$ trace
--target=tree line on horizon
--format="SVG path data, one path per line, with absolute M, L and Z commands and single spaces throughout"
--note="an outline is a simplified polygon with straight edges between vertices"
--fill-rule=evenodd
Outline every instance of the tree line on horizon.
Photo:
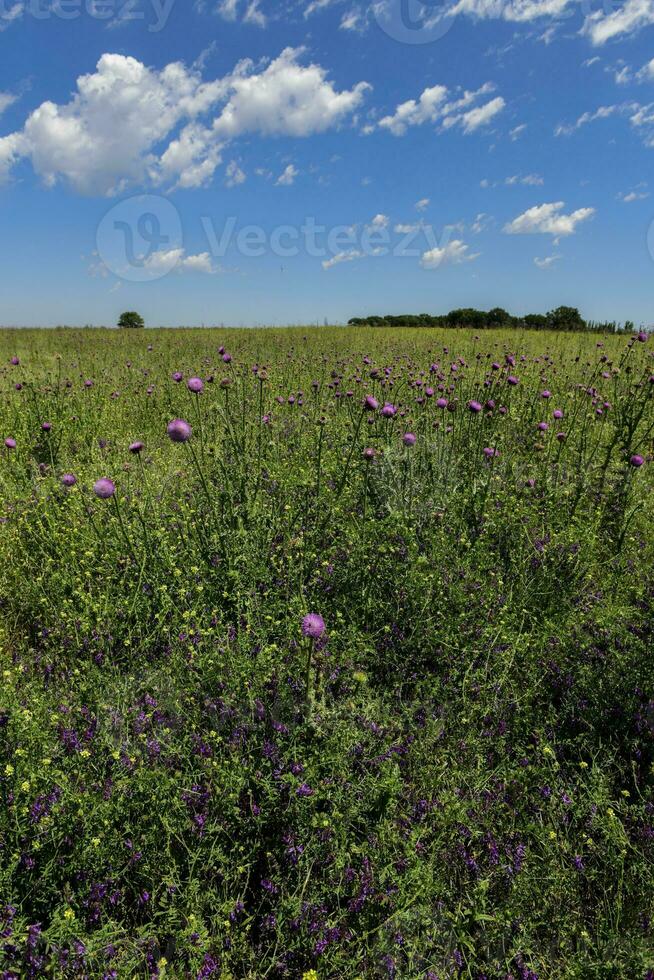
M 514 316 L 502 308 L 494 308 L 489 311 L 467 308 L 453 310 L 446 314 L 436 315 L 425 313 L 359 317 L 353 317 L 348 322 L 348 326 L 391 327 L 432 327 L 488 329 L 515 328 L 521 329 L 608 333 L 634 332 L 634 325 L 632 321 L 627 321 L 623 324 L 613 321 L 601 322 L 586 320 L 581 316 L 579 309 L 567 306 L 561 306 L 545 314 L 534 313 L 523 316 Z

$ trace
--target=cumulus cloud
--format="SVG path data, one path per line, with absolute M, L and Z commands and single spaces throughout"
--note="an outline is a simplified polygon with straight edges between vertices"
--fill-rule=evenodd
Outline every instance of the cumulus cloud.
M 458 0 L 451 9 L 450 14 L 465 14 L 477 19 L 501 19 L 511 22 L 526 23 L 545 17 L 556 17 L 561 15 L 574 0 Z
M 214 267 L 210 254 L 206 252 L 188 256 L 183 248 L 174 249 L 154 251 L 144 262 L 144 268 L 153 273 L 176 271 L 180 272 L 196 272 L 206 274 L 213 274 L 217 271 Z
M 424 269 L 435 269 L 447 264 L 459 264 L 473 260 L 479 257 L 479 253 L 468 254 L 469 246 L 459 239 L 455 239 L 442 246 L 438 246 L 424 252 L 421 259 L 420 264 Z
M 622 192 L 617 195 L 618 200 L 624 203 L 630 203 L 647 199 L 650 195 L 649 192 L 644 189 L 647 185 L 641 184 L 637 188 L 627 192 Z
M 420 212 L 424 211 L 429 206 L 430 202 L 430 198 L 423 198 L 417 201 L 415 205 L 415 209 Z
M 412 99 L 398 105 L 393 113 L 382 118 L 378 124 L 379 128 L 386 129 L 396 136 L 403 136 L 410 127 L 420 126 L 426 123 L 440 123 L 443 129 L 449 129 L 460 125 L 464 132 L 469 133 L 490 122 L 505 106 L 503 97 L 497 97 L 482 104 L 478 104 L 483 97 L 494 90 L 493 83 L 486 83 L 475 91 L 465 91 L 462 97 L 451 99 L 447 86 L 438 85 L 425 89 L 417 101 Z
M 244 63 L 239 73 L 229 80 L 231 95 L 221 114 L 214 122 L 213 129 L 218 137 L 231 139 L 242 134 L 254 132 L 271 136 L 284 135 L 303 137 L 322 132 L 336 125 L 360 105 L 370 86 L 364 82 L 358 83 L 352 90 L 337 92 L 331 82 L 327 80 L 327 72 L 319 65 L 302 66 L 297 62 L 302 50 L 287 48 L 259 74 L 250 73 L 251 63 Z
M 6 6 L 0 13 L 0 33 L 5 30 L 14 22 L 21 18 L 25 10 L 25 0 L 17 0 L 17 2 Z
M 607 8 L 595 11 L 586 18 L 581 32 L 588 37 L 593 45 L 600 46 L 613 39 L 622 35 L 628 35 L 637 33 L 643 28 L 654 24 L 654 0 L 627 0 L 622 7 L 607 13 Z
M 2 115 L 10 106 L 16 102 L 17 97 L 11 93 L 4 92 L 0 92 L 0 115 Z
M 323 269 L 327 270 L 341 263 L 353 261 L 364 257 L 364 253 L 359 250 L 351 249 L 352 250 L 343 251 L 336 254 L 331 258 L 323 261 L 322 264 Z
M 247 178 L 245 173 L 235 161 L 231 161 L 227 167 L 225 172 L 226 176 L 225 184 L 229 187 L 233 187 L 244 183 Z
M 113 195 L 135 185 L 198 187 L 211 181 L 226 144 L 244 133 L 306 137 L 337 125 L 360 104 L 369 86 L 362 81 L 351 90 L 338 92 L 321 66 L 300 64 L 301 50 L 289 48 L 259 71 L 250 60 L 239 63 L 230 75 L 204 82 L 198 69 L 172 62 L 160 71 L 148 68 L 135 58 L 109 53 L 101 56 L 95 72 L 78 77 L 76 91 L 68 103 L 44 102 L 29 116 L 22 131 L 0 139 L 0 177 L 5 176 L 20 157 L 29 157 L 35 171 L 49 186 L 62 179 L 82 194 Z
M 264 28 L 267 24 L 267 18 L 260 8 L 260 0 L 221 0 L 216 9 L 218 14 L 224 19 L 232 22 L 238 20 Z
M 380 213 L 375 215 L 368 226 L 369 230 L 382 230 L 388 228 L 390 218 L 386 215 Z
M 616 83 L 622 85 L 637 83 L 649 83 L 654 81 L 654 57 L 640 69 L 634 72 L 631 67 L 623 63 L 619 63 L 614 70 L 615 78 Z
M 583 113 L 573 124 L 561 124 L 555 128 L 555 136 L 568 136 L 583 127 L 598 120 L 604 120 L 616 116 L 626 118 L 642 139 L 646 146 L 654 148 L 654 103 L 644 105 L 637 102 L 627 102 L 623 103 L 603 106 L 594 111 Z
M 544 179 L 540 174 L 533 174 L 521 175 L 514 175 L 506 178 L 505 181 L 506 186 L 524 185 L 527 186 L 542 186 L 544 183 Z
M 554 202 L 535 206 L 527 210 L 504 227 L 504 232 L 508 234 L 550 234 L 556 237 L 568 236 L 574 233 L 578 225 L 593 216 L 595 212 L 595 208 L 581 208 L 569 214 L 563 214 L 564 202 Z
M 299 172 L 293 164 L 289 164 L 278 178 L 275 185 L 282 186 L 290 186 L 294 183 L 295 179 Z
M 409 100 L 397 106 L 395 112 L 382 118 L 379 122 L 379 128 L 387 129 L 395 136 L 403 136 L 409 127 L 418 126 L 426 122 L 436 122 L 442 115 L 442 109 L 446 99 L 448 90 L 445 86 L 437 85 L 430 88 L 425 89 L 418 100 Z

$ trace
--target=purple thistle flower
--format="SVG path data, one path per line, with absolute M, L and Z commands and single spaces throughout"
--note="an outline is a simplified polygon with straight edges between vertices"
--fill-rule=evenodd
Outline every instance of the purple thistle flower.
M 74 486 L 77 482 L 77 478 L 72 474 L 64 474 L 61 478 L 61 482 L 63 486 L 69 488 Z
M 397 411 L 396 407 L 392 403 L 387 403 L 382 407 L 381 413 L 384 418 L 391 418 L 395 416 Z
M 10 361 L 11 365 L 16 366 L 20 365 L 20 361 L 17 356 L 13 356 Z
M 379 403 L 373 396 L 369 395 L 365 399 L 365 408 L 371 411 L 376 411 L 379 407 Z
M 377 454 L 374 448 L 369 447 L 363 450 L 363 457 L 367 462 L 371 462 L 375 459 Z
M 636 454 L 631 456 L 630 461 L 631 466 L 637 468 L 641 467 L 644 463 L 644 459 L 640 454 Z
M 17 444 L 16 443 L 15 439 L 14 439 L 10 437 L 5 439 L 5 443 L 4 443 L 6 447 L 7 448 L 11 450 L 15 449 Z
M 441 397 L 439 398 L 438 398 L 436 403 L 437 407 L 443 409 L 447 408 L 448 404 L 448 402 L 446 398 Z
M 473 400 L 468 403 L 468 407 L 470 411 L 474 414 L 476 414 L 482 411 L 482 405 L 478 402 Z
M 551 398 L 551 393 L 549 390 L 545 390 L 541 392 L 541 396 L 543 399 L 547 399 Z
M 51 423 L 47 422 L 43 422 L 41 426 L 42 431 L 47 432 L 51 431 L 52 427 Z
M 171 440 L 176 443 L 182 443 L 186 442 L 191 438 L 192 432 L 192 428 L 189 423 L 181 419 L 175 419 L 168 424 L 167 432 Z
M 539 431 L 544 432 L 548 431 L 549 429 L 549 424 L 545 422 L 540 422 L 537 427 Z
M 103 478 L 94 483 L 94 493 L 101 499 L 108 499 L 114 496 L 116 489 L 115 484 L 108 478 Z
M 517 386 L 519 383 L 519 379 L 515 376 L 513 375 L 509 375 L 507 379 L 508 384 L 512 386 Z
M 132 443 L 129 447 L 129 452 L 135 455 L 140 454 L 145 447 L 142 441 L 137 441 Z
M 180 372 L 175 372 L 172 374 L 172 378 L 176 383 L 180 383 L 183 379 L 183 374 Z
M 302 632 L 304 636 L 313 639 L 319 639 L 324 635 L 326 628 L 323 618 L 319 614 L 311 613 L 304 617 L 302 624 Z
M 490 447 L 486 447 L 482 450 L 484 454 L 488 459 L 496 457 L 500 455 L 498 450 L 494 448 Z
M 231 363 L 232 359 L 232 356 L 228 353 L 224 353 L 222 357 L 223 362 L 227 364 Z
M 188 390 L 194 393 L 199 394 L 204 390 L 204 384 L 202 380 L 197 377 L 193 377 L 187 382 L 187 386 Z
M 416 442 L 416 437 L 414 433 L 408 432 L 404 434 L 404 435 L 402 440 L 404 444 L 409 447 L 414 446 Z

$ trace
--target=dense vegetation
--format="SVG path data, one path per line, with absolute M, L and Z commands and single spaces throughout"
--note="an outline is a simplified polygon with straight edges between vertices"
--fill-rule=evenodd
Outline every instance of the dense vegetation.
M 627 321 L 624 325 L 616 322 L 598 322 L 585 320 L 576 307 L 561 306 L 545 314 L 528 314 L 524 316 L 514 316 L 501 308 L 493 308 L 489 312 L 470 308 L 457 309 L 443 315 L 421 314 L 409 314 L 378 316 L 349 319 L 349 326 L 358 326 L 404 328 L 410 327 L 431 328 L 459 328 L 479 330 L 514 328 L 524 330 L 611 333 L 628 333 L 634 329 L 633 322 Z
M 0 976 L 11 978 L 396 978 L 639 980 L 654 976 L 654 565 L 654 362 L 648 338 L 577 335 L 333 329 L 306 331 L 4 332 L 0 334 L 0 797 Z

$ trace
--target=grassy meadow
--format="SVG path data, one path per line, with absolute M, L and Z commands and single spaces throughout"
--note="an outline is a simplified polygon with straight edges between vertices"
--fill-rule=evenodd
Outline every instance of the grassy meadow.
M 0 331 L 0 972 L 1 978 L 215 978 L 219 980 L 450 980 L 645 980 L 654 974 L 654 338 L 509 331 L 333 329 L 269 330 Z

